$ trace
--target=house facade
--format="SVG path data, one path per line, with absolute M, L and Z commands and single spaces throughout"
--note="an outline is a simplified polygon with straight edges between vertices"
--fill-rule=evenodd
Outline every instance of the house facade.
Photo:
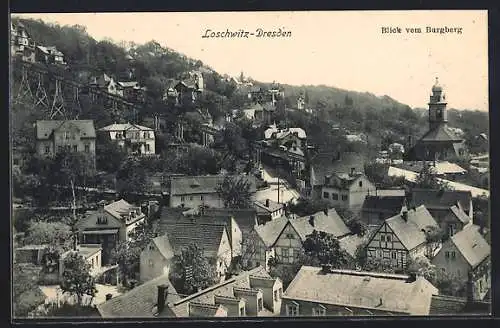
M 145 282 L 169 273 L 173 262 L 174 254 L 173 250 L 167 237 L 165 236 L 159 236 L 152 239 L 140 255 L 140 281 Z
M 97 244 L 81 244 L 77 246 L 77 251 L 70 250 L 62 254 L 60 258 L 59 271 L 60 278 L 61 280 L 64 270 L 64 261 L 67 256 L 75 252 L 84 258 L 86 263 L 89 265 L 91 275 L 98 273 L 102 265 L 102 250 L 101 245 Z
M 92 166 L 95 167 L 95 153 L 96 133 L 93 120 L 69 120 L 65 121 L 53 120 L 46 120 L 42 121 L 36 121 L 35 126 L 36 146 L 36 150 L 39 155 L 50 157 L 54 156 L 58 153 L 65 151 L 82 153 L 89 157 Z
M 376 188 L 367 178 L 363 173 L 355 173 L 354 171 L 349 174 L 337 174 L 325 177 L 324 183 L 321 190 L 321 198 L 329 202 L 331 206 L 338 206 L 353 209 L 360 209 L 367 195 L 375 192 Z
M 267 198 L 264 202 L 256 201 L 254 202 L 254 206 L 257 211 L 257 215 L 259 219 L 259 222 L 264 222 L 282 217 L 285 213 L 284 212 L 284 205 L 273 201 Z
M 412 281 L 409 276 L 345 270 L 336 270 L 326 267 L 317 267 L 303 266 L 297 274 L 283 295 L 281 316 L 293 317 L 300 316 L 372 316 L 376 315 L 383 316 L 406 315 L 429 315 L 432 296 L 438 293 L 438 289 L 425 279 L 420 277 Z
M 126 150 L 128 154 L 147 155 L 154 155 L 156 150 L 155 147 L 155 131 L 151 128 L 135 124 L 125 123 L 127 124 L 117 124 L 115 123 L 99 129 L 99 132 Z
M 23 23 L 13 24 L 11 23 L 10 37 L 11 37 L 10 41 L 11 55 L 13 57 L 19 55 L 23 61 L 31 62 L 31 63 L 35 62 L 35 43 L 31 38 L 25 27 Z
M 466 291 L 472 295 L 466 295 L 475 300 L 483 300 L 491 287 L 491 262 L 490 258 L 491 248 L 489 244 L 479 232 L 479 227 L 472 225 L 457 233 L 449 238 L 438 253 L 432 260 L 432 264 L 436 266 L 438 270 L 440 270 L 458 279 Z
M 367 245 L 367 261 L 380 262 L 389 267 L 402 270 L 406 268 L 409 260 L 421 256 L 428 255 L 428 248 L 426 234 L 429 226 L 439 226 L 424 205 L 420 207 L 408 210 L 404 209 L 401 213 L 389 218 L 378 228 L 369 241 Z
M 35 61 L 40 62 L 48 64 L 55 64 L 64 65 L 66 64 L 64 60 L 64 54 L 58 50 L 55 46 L 36 46 L 35 51 Z

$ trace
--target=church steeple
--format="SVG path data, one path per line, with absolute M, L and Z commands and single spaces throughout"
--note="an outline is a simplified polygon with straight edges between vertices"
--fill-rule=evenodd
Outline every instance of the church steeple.
M 447 104 L 446 100 L 445 95 L 437 77 L 436 76 L 436 81 L 432 88 L 432 93 L 430 96 L 430 100 L 428 104 L 429 108 L 429 129 L 432 130 L 439 126 L 448 122 L 446 108 Z

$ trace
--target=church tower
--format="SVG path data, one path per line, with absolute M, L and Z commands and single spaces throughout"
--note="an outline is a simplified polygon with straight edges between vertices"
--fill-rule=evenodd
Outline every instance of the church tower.
M 429 130 L 433 130 L 441 125 L 446 125 L 448 121 L 447 116 L 446 108 L 447 104 L 446 100 L 445 95 L 442 88 L 439 84 L 438 78 L 436 78 L 436 82 L 432 88 L 432 93 L 430 97 L 430 100 L 428 104 L 429 108 Z

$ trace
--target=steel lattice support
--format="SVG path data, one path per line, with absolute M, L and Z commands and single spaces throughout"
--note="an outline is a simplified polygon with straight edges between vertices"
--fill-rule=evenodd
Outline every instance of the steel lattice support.
M 26 66 L 22 64 L 21 69 L 21 82 L 17 93 L 14 101 L 18 103 L 21 103 L 27 96 L 29 101 L 33 101 L 34 98 L 31 89 L 29 82 L 28 70 Z
M 79 88 L 77 85 L 73 85 L 72 87 L 73 93 L 73 102 L 75 114 L 74 117 L 77 120 L 81 110 L 81 106 L 79 98 L 80 89 Z
M 43 83 L 43 75 L 41 72 L 37 72 L 38 82 L 37 89 L 35 95 L 35 106 L 37 106 L 41 105 L 46 108 L 48 109 L 49 107 L 49 99 Z
M 50 118 L 52 119 L 59 114 L 61 117 L 65 118 L 66 115 L 65 110 L 65 106 L 62 88 L 62 80 L 56 77 L 55 80 L 55 91 L 53 100 L 52 105 L 50 111 Z

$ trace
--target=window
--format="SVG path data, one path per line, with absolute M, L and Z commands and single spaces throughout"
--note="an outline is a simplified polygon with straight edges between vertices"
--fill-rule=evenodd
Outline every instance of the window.
M 328 199 L 329 197 L 329 192 L 324 192 L 323 194 L 323 198 Z
M 380 236 L 381 242 L 385 242 L 385 235 L 382 235 Z
M 94 258 L 92 258 L 91 261 L 91 266 L 93 269 L 94 265 Z
M 452 251 L 451 254 L 451 258 L 454 259 L 456 258 L 456 254 L 455 251 Z
M 153 251 L 155 248 L 153 245 L 149 245 L 149 250 Z
M 391 254 L 392 258 L 392 259 L 396 259 L 397 257 L 397 253 L 394 251 L 393 250 Z
M 51 153 L 50 152 L 50 146 L 45 146 L 45 154 Z
M 90 145 L 89 144 L 85 144 L 85 152 L 88 153 L 90 152 Z
M 69 140 L 70 139 L 70 135 L 69 132 L 65 132 L 64 135 L 65 133 L 65 139 Z
M 389 259 L 390 257 L 390 252 L 388 250 L 384 250 L 383 253 L 384 260 L 385 259 Z
M 185 201 L 185 197 L 183 196 L 181 196 L 181 202 L 184 202 Z
M 312 310 L 312 315 L 315 316 L 326 316 L 326 309 L 324 306 L 320 305 L 316 306 L 318 307 L 313 307 Z
M 153 261 L 151 260 L 149 260 L 149 267 L 153 267 L 154 265 Z
M 245 316 L 245 307 L 243 306 L 244 307 L 240 307 L 239 312 L 241 317 Z
M 391 241 L 391 236 L 389 235 L 386 236 L 386 241 L 389 242 Z
M 274 301 L 278 301 L 278 290 L 275 290 L 274 293 Z
M 203 195 L 201 195 L 200 198 L 201 201 L 205 200 L 204 199 Z
M 287 304 L 286 307 L 286 312 L 287 316 L 291 316 L 291 317 L 300 315 L 299 314 L 299 306 L 297 303 L 293 302 L 291 304 Z
M 263 309 L 263 300 L 264 299 L 260 298 L 258 300 L 258 312 L 262 311 Z
M 342 201 L 347 201 L 348 197 L 347 195 L 342 195 Z
M 190 196 L 190 201 L 194 200 L 193 199 L 193 196 Z
M 363 183 L 362 185 L 362 181 L 358 181 L 360 182 L 358 183 L 359 187 L 362 187 Z
M 76 152 L 78 151 L 78 146 L 77 145 L 73 145 L 73 151 Z
M 382 253 L 380 249 L 377 249 L 376 252 L 376 257 L 382 257 Z
M 150 146 L 151 145 L 147 144 L 145 146 L 147 152 L 151 151 L 150 150 Z
M 294 237 L 295 239 L 294 234 L 288 233 L 287 235 L 286 233 L 286 238 L 289 239 L 294 239 Z

